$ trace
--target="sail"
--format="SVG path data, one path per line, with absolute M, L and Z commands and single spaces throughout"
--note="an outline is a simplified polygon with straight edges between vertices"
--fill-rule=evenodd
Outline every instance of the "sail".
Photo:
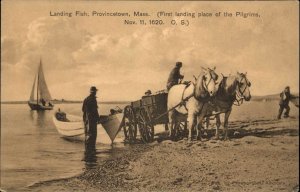
M 35 76 L 33 85 L 30 97 L 30 101 L 34 101 L 35 90 L 36 76 Z
M 40 64 L 38 74 L 38 89 L 40 98 L 42 98 L 46 101 L 50 101 L 51 100 L 51 96 L 46 83 L 43 71 L 42 65 L 41 61 Z

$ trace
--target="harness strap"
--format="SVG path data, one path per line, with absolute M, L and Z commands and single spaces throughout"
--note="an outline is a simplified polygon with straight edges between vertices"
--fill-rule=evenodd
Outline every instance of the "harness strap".
M 233 103 L 234 105 L 239 106 L 243 103 L 243 95 L 248 85 L 246 86 L 243 91 L 241 91 L 239 85 L 238 86 L 236 96 L 240 98 L 236 99 L 238 98 L 235 98 L 235 102 L 237 102 L 237 104 L 235 103 Z M 247 79 L 246 82 L 248 84 Z M 245 77 L 242 78 L 245 79 Z
M 181 98 L 182 102 L 181 100 L 181 106 L 185 106 L 184 107 L 186 110 L 187 112 L 188 110 L 186 106 L 186 102 L 189 98 L 188 97 L 184 99 L 184 94 L 187 88 L 188 87 L 190 86 L 186 86 L 182 94 L 182 100 Z M 193 95 L 192 94 L 192 96 L 193 96 Z M 188 99 L 187 100 L 187 98 L 188 98 Z
M 192 97 L 193 97 L 194 94 L 191 95 L 185 98 L 179 103 L 170 109 L 168 110 L 164 113 L 160 115 L 156 118 L 155 117 L 154 121 L 159 119 L 167 114 L 171 111 L 178 107 L 182 106 L 187 101 Z
M 235 98 L 235 100 L 233 104 L 237 106 L 240 106 L 243 103 L 243 98 L 239 97 L 239 99 Z M 237 102 L 235 103 L 235 102 Z M 237 103 L 237 104 L 236 104 Z
M 208 86 L 213 79 L 213 78 L 210 70 L 208 74 L 210 75 L 210 78 L 207 84 L 205 82 L 203 87 L 207 90 L 208 90 Z M 202 82 L 203 84 L 203 81 Z

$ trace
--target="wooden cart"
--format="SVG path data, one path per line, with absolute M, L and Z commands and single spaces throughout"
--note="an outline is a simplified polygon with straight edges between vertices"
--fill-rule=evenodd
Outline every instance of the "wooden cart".
M 148 143 L 154 141 L 154 126 L 160 124 L 164 124 L 166 130 L 168 130 L 168 125 L 169 121 L 168 116 L 168 112 L 175 109 L 178 105 L 168 111 L 167 107 L 167 103 L 168 93 L 162 92 L 156 93 L 158 94 L 148 96 L 144 96 L 139 100 L 133 102 L 129 105 L 124 108 L 124 119 L 123 128 L 126 142 L 133 143 L 137 140 L 138 130 L 141 139 L 144 143 Z M 182 135 L 182 132 L 187 130 L 186 116 L 183 119 L 175 123 L 175 125 L 170 128 L 176 130 L 172 138 L 178 138 L 179 135 Z

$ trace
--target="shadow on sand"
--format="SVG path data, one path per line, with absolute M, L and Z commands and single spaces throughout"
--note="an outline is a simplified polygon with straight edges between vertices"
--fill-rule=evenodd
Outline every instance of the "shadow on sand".
M 231 122 L 229 123 L 228 134 L 229 139 L 239 139 L 248 136 L 252 136 L 264 138 L 268 138 L 276 136 L 284 135 L 293 136 L 299 136 L 299 129 L 291 128 L 285 128 L 288 126 L 283 126 L 282 123 L 288 123 L 289 119 L 293 121 L 298 120 L 296 117 L 289 117 L 291 118 L 285 120 L 269 119 L 265 119 L 249 121 L 237 121 Z M 212 124 L 212 127 L 208 129 L 203 129 L 202 132 L 202 137 L 209 140 L 214 139 L 215 133 L 215 124 Z M 167 133 L 164 133 L 157 135 L 156 142 L 161 142 L 165 140 L 168 140 L 169 138 Z M 224 131 L 224 129 L 220 129 L 220 138 L 222 141 L 222 134 Z M 176 141 L 181 140 L 180 138 Z

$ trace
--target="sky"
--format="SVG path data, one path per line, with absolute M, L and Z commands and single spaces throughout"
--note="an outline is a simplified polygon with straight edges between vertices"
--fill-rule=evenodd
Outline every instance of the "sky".
M 279 93 L 288 84 L 293 92 L 299 92 L 299 3 L 295 1 L 253 2 L 215 2 L 193 1 L 187 2 L 173 1 L 159 1 L 155 2 L 147 1 L 119 1 L 115 2 L 99 1 L 25 1 L 1 1 L 1 101 L 28 100 L 40 59 L 42 59 L 45 77 L 53 99 L 82 100 L 89 94 L 89 88 L 94 85 L 99 89 L 98 100 L 108 101 L 137 100 L 150 88 L 153 92 L 165 89 L 169 73 L 177 61 L 183 61 L 182 72 L 187 80 L 193 80 L 193 75 L 197 76 L 202 67 L 216 67 L 216 73 L 227 75 L 239 72 L 247 72 L 247 76 L 252 85 L 250 89 L 252 95 L 265 95 Z M 143 20 L 157 19 L 156 15 L 158 11 L 173 12 L 250 12 L 259 13 L 260 17 L 236 17 L 228 18 L 224 17 L 200 18 L 167 17 L 163 18 L 165 24 L 160 26 L 154 25 L 124 25 L 124 19 L 139 20 L 144 18 L 132 16 L 134 11 L 146 12 L 150 15 Z M 95 12 L 127 12 L 131 14 L 131 18 L 119 17 L 75 17 L 73 12 L 78 11 Z M 50 12 L 59 11 L 72 12 L 74 17 L 68 17 L 50 16 Z M 169 24 L 172 19 L 178 21 L 182 19 L 189 20 L 189 26 L 173 25 Z

